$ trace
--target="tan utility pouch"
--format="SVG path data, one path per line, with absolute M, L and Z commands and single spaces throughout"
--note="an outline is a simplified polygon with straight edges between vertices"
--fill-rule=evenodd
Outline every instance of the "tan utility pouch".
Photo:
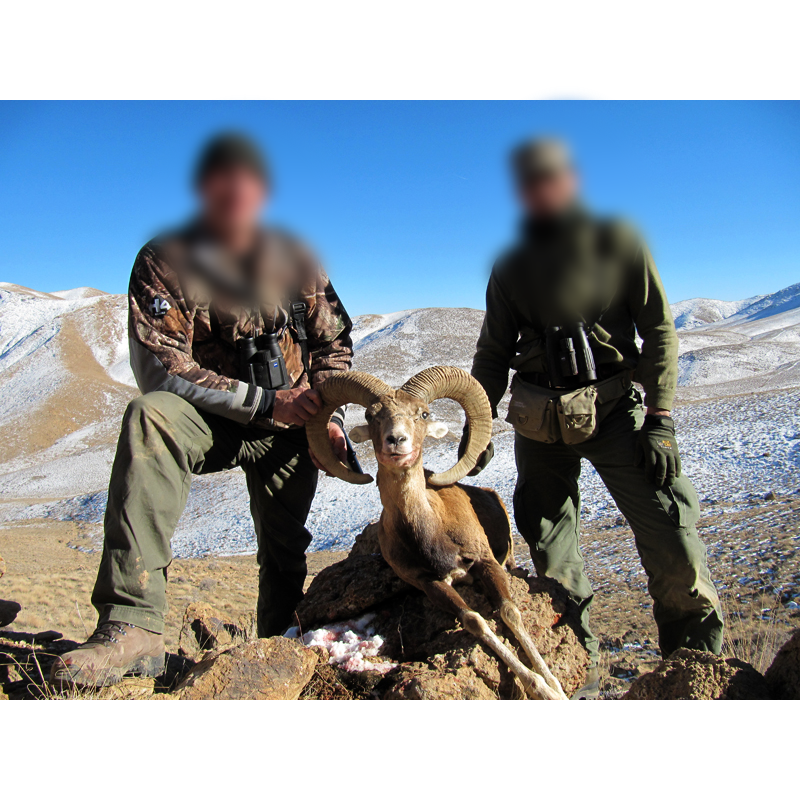
M 592 438 L 596 435 L 598 429 L 596 413 L 597 389 L 593 386 L 589 386 L 560 396 L 557 407 L 559 427 L 564 444 L 572 445 L 579 444 Z
M 553 443 L 561 439 L 568 445 L 576 445 L 593 438 L 598 432 L 600 422 L 613 408 L 617 400 L 627 392 L 631 385 L 630 375 L 626 372 L 595 384 L 566 394 L 525 382 L 515 376 L 511 386 L 511 398 L 506 421 L 512 424 L 517 432 L 530 439 L 545 443 Z
M 556 406 L 561 393 L 528 383 L 515 376 L 512 382 L 510 402 L 506 421 L 512 424 L 516 431 L 527 438 L 544 443 L 554 443 L 561 437 Z

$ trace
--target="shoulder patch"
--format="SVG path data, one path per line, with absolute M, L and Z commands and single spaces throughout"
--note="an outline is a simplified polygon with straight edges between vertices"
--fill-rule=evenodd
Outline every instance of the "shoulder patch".
M 171 308 L 171 306 L 168 301 L 157 296 L 155 296 L 149 307 L 153 317 L 158 318 L 163 318 Z

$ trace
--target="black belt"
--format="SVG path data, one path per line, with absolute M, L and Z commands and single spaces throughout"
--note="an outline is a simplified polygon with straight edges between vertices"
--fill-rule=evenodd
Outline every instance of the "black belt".
M 597 380 L 583 383 L 568 388 L 564 387 L 557 387 L 553 386 L 549 377 L 546 373 L 530 372 L 517 372 L 516 376 L 525 382 L 549 389 L 557 390 L 572 391 L 598 384 L 626 370 L 616 370 L 606 367 L 599 367 L 597 370 L 598 376 Z

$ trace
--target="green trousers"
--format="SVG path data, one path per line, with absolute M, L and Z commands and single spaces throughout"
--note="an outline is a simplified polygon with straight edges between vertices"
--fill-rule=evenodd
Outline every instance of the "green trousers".
M 301 597 L 307 572 L 305 552 L 312 538 L 304 526 L 316 489 L 318 473 L 310 459 L 305 430 L 267 431 L 245 427 L 216 415 L 205 414 L 175 394 L 156 391 L 133 400 L 126 410 L 111 476 L 105 522 L 104 550 L 92 598 L 101 620 L 126 621 L 156 633 L 163 633 L 166 608 L 167 571 L 172 559 L 170 541 L 186 503 L 193 474 L 206 474 L 241 466 L 245 472 L 258 545 L 259 593 L 257 605 L 258 636 L 277 635 L 292 623 L 292 615 Z
M 646 480 L 643 470 L 633 466 L 635 442 L 645 416 L 639 393 L 633 388 L 601 423 L 598 436 L 579 445 L 569 446 L 560 441 L 546 445 L 516 434 L 516 461 L 519 475 L 514 498 L 515 521 L 520 532 L 530 546 L 532 559 L 538 574 L 552 577 L 567 590 L 593 663 L 598 661 L 598 643 L 589 626 L 589 611 L 593 596 L 579 545 L 581 500 L 578 483 L 582 458 L 589 459 L 632 529 L 641 562 L 647 575 L 661 651 L 664 657 L 680 647 L 721 652 L 723 624 L 719 600 L 707 566 L 706 551 L 695 528 L 699 515 L 699 501 L 690 480 L 683 474 L 672 486 L 659 490 Z

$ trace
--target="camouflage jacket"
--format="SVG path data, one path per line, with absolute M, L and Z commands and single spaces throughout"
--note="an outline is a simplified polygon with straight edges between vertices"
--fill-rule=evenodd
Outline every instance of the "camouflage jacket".
M 317 387 L 334 372 L 350 370 L 352 357 L 351 322 L 325 271 L 306 247 L 292 236 L 272 230 L 262 230 L 256 249 L 246 265 L 229 258 L 195 227 L 159 237 L 142 247 L 134 263 L 129 288 L 129 330 L 131 365 L 141 391 L 168 391 L 180 395 L 202 410 L 243 423 L 272 428 L 286 427 L 257 415 L 266 390 L 240 380 L 236 343 L 240 338 L 285 328 L 280 343 L 292 387 Z M 293 302 L 305 302 L 309 372 L 305 371 L 296 329 L 287 310 Z
M 548 325 L 584 321 L 591 330 L 589 340 L 600 377 L 627 370 L 644 387 L 647 405 L 671 410 L 677 385 L 678 367 L 678 340 L 668 301 L 652 256 L 640 237 L 626 224 L 616 220 L 601 220 L 579 208 L 559 224 L 545 228 L 529 225 L 521 241 L 501 257 L 494 265 L 486 293 L 486 312 L 471 373 L 483 386 L 495 410 L 508 385 L 509 368 L 524 373 L 548 373 L 544 331 Z M 637 342 L 637 334 L 642 338 L 641 349 Z

